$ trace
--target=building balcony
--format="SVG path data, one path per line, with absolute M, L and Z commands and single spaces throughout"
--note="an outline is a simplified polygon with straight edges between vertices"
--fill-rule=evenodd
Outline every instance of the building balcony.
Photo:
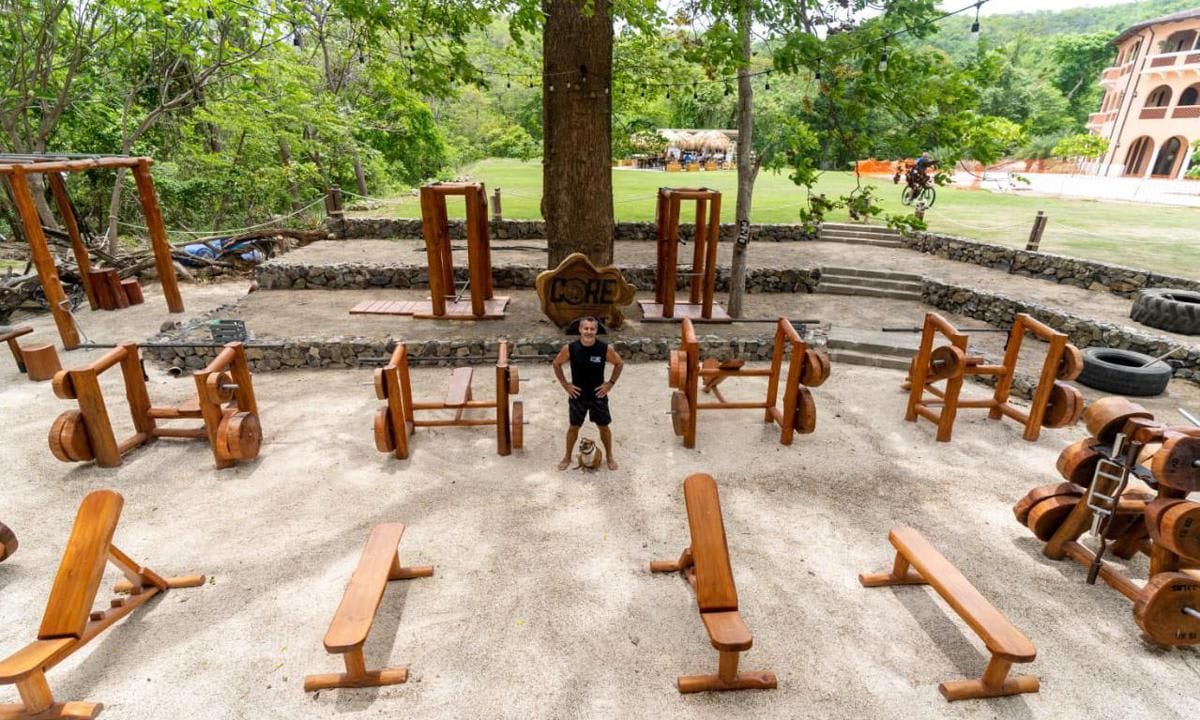
M 1087 127 L 1099 127 L 1111 121 L 1115 120 L 1118 111 L 1114 109 L 1104 112 L 1093 113 L 1089 115 L 1087 122 Z
M 1189 105 L 1187 106 L 1177 106 L 1174 110 L 1171 115 L 1172 118 L 1200 118 L 1200 105 Z
M 1162 119 L 1166 117 L 1168 107 L 1151 107 L 1149 108 L 1143 108 L 1138 115 L 1139 119 Z
M 1133 68 L 1133 62 L 1128 62 L 1120 66 L 1112 66 L 1107 68 L 1102 71 L 1100 81 L 1100 85 L 1105 86 L 1115 86 L 1122 77 L 1130 73 Z
M 1177 77 L 1185 75 L 1200 75 L 1200 51 L 1191 50 L 1182 52 L 1158 54 L 1149 56 L 1149 61 L 1142 70 L 1142 74 L 1163 77 Z

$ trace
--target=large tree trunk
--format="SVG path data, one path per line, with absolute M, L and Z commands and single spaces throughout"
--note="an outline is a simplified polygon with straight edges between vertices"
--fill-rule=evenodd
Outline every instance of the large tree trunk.
M 607 265 L 613 260 L 613 217 L 611 151 L 611 98 L 609 82 L 612 65 L 613 31 L 609 0 L 593 0 L 590 16 L 581 13 L 586 0 L 542 0 L 546 17 L 543 39 L 543 77 L 544 141 L 542 214 L 545 220 L 549 267 L 554 267 L 572 252 L 584 252 L 594 264 Z
M 750 35 L 751 23 L 750 0 L 742 0 L 739 13 L 738 28 L 742 51 L 742 65 L 738 72 L 737 143 L 737 191 L 735 217 L 738 232 L 733 250 L 728 308 L 729 316 L 741 318 L 746 274 L 746 253 L 750 239 L 750 215 L 753 187 L 757 169 L 752 163 L 753 125 L 752 85 L 750 75 L 751 44 Z

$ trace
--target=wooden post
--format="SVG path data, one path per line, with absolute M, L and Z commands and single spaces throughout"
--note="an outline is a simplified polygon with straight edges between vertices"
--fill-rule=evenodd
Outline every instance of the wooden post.
M 1035 252 L 1039 251 L 1039 247 L 1046 223 L 1047 219 L 1043 211 L 1039 210 L 1035 218 L 1025 249 L 1026 251 Z
M 341 188 L 336 186 L 331 186 L 328 190 L 326 201 L 327 214 L 332 218 L 339 220 L 344 220 L 344 207 Z
M 90 256 L 84 243 L 67 193 L 65 183 L 59 173 L 47 173 L 48 181 L 58 209 L 71 241 L 73 253 L 78 267 L 79 273 L 89 305 L 92 310 L 98 309 L 96 295 L 89 276 L 90 264 Z
M 498 187 L 494 189 L 491 200 L 492 221 L 502 221 L 501 189 Z
M 705 275 L 705 260 L 707 256 L 707 243 L 711 240 L 707 233 L 707 200 L 701 198 L 696 200 L 696 210 L 693 241 L 693 257 L 691 273 L 689 280 L 689 304 L 700 304 Z
M 79 334 L 68 308 L 68 301 L 63 290 L 54 260 L 49 250 L 29 185 L 23 169 L 18 166 L 12 168 L 9 174 L 14 200 L 22 220 L 32 259 L 36 268 L 40 282 L 65 350 L 75 349 L 80 343 Z
M 161 286 L 168 305 L 169 313 L 180 313 L 184 311 L 184 306 L 176 277 L 169 243 L 150 171 L 150 159 L 141 157 L 133 170 L 140 200 L 147 225 L 155 258 L 155 265 Z

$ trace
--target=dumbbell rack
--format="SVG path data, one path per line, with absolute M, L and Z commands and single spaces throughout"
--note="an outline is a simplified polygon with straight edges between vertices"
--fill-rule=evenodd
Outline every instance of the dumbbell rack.
M 780 444 L 791 445 L 795 431 L 804 434 L 814 432 L 816 420 L 816 405 L 808 388 L 821 385 L 830 375 L 830 363 L 827 355 L 821 351 L 809 348 L 789 320 L 780 317 L 777 321 L 770 368 L 746 369 L 742 360 L 722 361 L 711 359 L 701 362 L 699 344 L 691 319 L 684 317 L 681 323 L 681 349 L 671 351 L 669 358 L 669 384 L 674 390 L 671 401 L 671 411 L 675 435 L 684 438 L 684 447 L 695 448 L 697 417 L 700 410 L 731 410 L 764 409 L 764 422 L 775 422 L 780 428 Z M 719 384 L 731 377 L 768 377 L 765 401 L 760 402 L 730 402 L 720 393 Z M 783 410 L 777 406 L 784 355 L 788 355 L 787 375 L 783 385 Z M 717 399 L 712 402 L 699 402 L 700 382 L 703 378 L 705 391 Z
M 968 335 L 960 331 L 937 313 L 929 312 L 925 316 L 918 353 L 913 362 L 906 387 L 909 393 L 905 419 L 911 423 L 922 417 L 937 425 L 937 442 L 949 442 L 959 408 L 986 408 L 991 419 L 1011 418 L 1024 426 L 1023 439 L 1030 441 L 1038 440 L 1041 427 L 1059 428 L 1074 424 L 1083 412 L 1084 401 L 1078 390 L 1062 382 L 1073 379 L 1082 371 L 1082 356 L 1078 349 L 1068 342 L 1068 337 L 1022 312 L 1016 316 L 1009 334 L 1004 361 L 999 365 L 984 364 L 981 358 L 968 355 Z M 1009 400 L 1022 342 L 1027 332 L 1050 344 L 1030 407 L 1027 412 L 1012 405 Z M 966 376 L 995 376 L 996 385 L 991 399 L 964 400 L 959 397 Z M 949 343 L 934 348 L 935 337 L 940 334 Z M 933 384 L 943 380 L 947 381 L 943 389 Z
M 53 380 L 54 393 L 62 399 L 77 400 L 80 409 L 63 412 L 54 422 L 49 433 L 49 445 L 54 456 L 63 462 L 85 462 L 93 460 L 101 467 L 119 467 L 125 453 L 159 438 L 205 439 L 209 442 L 218 470 L 257 457 L 261 442 L 261 431 L 251 376 L 243 345 L 235 342 L 227 344 L 208 366 L 193 374 L 198 396 L 180 406 L 166 407 L 151 406 L 138 345 L 127 341 L 89 365 L 58 371 Z M 117 442 L 100 384 L 100 374 L 120 364 L 127 399 L 135 430 L 134 435 Z M 200 419 L 204 425 L 188 428 L 158 427 L 159 420 Z
M 1200 645 L 1200 522 L 1200 504 L 1186 500 L 1189 493 L 1200 490 L 1200 428 L 1163 426 L 1141 407 L 1119 396 L 1094 402 L 1083 415 L 1090 437 L 1066 448 L 1060 456 L 1057 469 L 1068 482 L 1032 489 L 1013 509 L 1018 518 L 1046 543 L 1042 554 L 1054 560 L 1070 559 L 1089 569 L 1089 582 L 1097 577 L 1133 602 L 1134 619 L 1149 639 L 1162 646 Z M 1151 492 L 1128 490 L 1100 503 L 1083 498 L 1091 483 L 1104 482 L 1114 467 L 1149 484 Z M 1141 586 L 1103 557 L 1110 541 L 1115 555 L 1127 558 L 1141 551 L 1150 557 L 1148 582 Z M 1099 528 L 1100 544 L 1094 551 L 1079 540 L 1095 523 L 1097 506 L 1107 506 L 1112 512 Z

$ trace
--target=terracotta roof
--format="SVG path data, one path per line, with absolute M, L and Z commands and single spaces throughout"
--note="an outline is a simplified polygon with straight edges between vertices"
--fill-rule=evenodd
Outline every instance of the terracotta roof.
M 1115 45 L 1119 44 L 1128 38 L 1149 27 L 1160 24 L 1178 22 L 1196 18 L 1200 18 L 1200 8 L 1195 8 L 1189 10 L 1181 11 L 1142 22 L 1131 26 L 1120 33 L 1117 37 L 1112 40 L 1110 44 Z

